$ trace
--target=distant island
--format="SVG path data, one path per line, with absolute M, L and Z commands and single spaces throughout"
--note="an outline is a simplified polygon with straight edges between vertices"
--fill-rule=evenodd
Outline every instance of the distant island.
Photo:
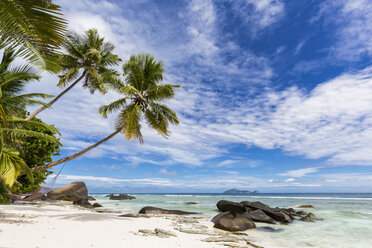
M 224 190 L 223 194 L 255 194 L 259 193 L 258 191 L 254 191 L 242 190 L 234 189 L 230 189 L 225 191 Z

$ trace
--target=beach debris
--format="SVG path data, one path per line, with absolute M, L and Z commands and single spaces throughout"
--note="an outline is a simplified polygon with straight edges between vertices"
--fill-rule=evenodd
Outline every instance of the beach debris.
M 145 236 L 156 236 L 162 238 L 176 237 L 178 236 L 174 233 L 173 232 L 158 228 L 153 229 L 155 230 L 143 229 L 139 229 L 138 232 L 143 234 Z
M 143 207 L 139 212 L 141 214 L 145 214 L 160 215 L 164 214 L 167 215 L 171 214 L 172 215 L 183 215 L 198 214 L 194 212 L 190 212 L 178 210 L 171 210 L 159 208 L 154 207 L 150 206 L 145 206 L 147 207 Z
M 265 248 L 262 246 L 260 246 L 253 243 L 249 241 L 246 241 L 246 243 L 250 246 L 254 248 Z
M 136 197 L 128 195 L 129 194 L 121 194 L 117 195 L 111 194 L 109 197 L 110 200 L 131 200 L 136 199 Z
M 254 222 L 250 219 L 244 216 L 239 215 L 235 215 L 235 216 L 231 213 L 230 212 L 226 212 L 218 215 L 214 217 L 211 221 L 214 223 L 214 227 L 220 229 L 228 231 L 242 231 L 254 228 L 256 228 L 256 226 Z

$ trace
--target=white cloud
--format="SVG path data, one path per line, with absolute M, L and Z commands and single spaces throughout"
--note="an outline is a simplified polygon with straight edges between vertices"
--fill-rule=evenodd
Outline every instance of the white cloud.
M 280 0 L 232 0 L 233 8 L 236 13 L 242 18 L 247 25 L 249 31 L 255 34 L 265 28 L 279 21 L 283 17 L 285 10 L 284 3 Z
M 163 168 L 159 170 L 159 174 L 165 175 L 168 176 L 175 176 L 177 175 L 176 171 L 169 171 L 165 168 Z
M 319 15 L 312 19 L 313 22 L 318 20 L 322 17 L 324 17 L 328 28 L 331 28 L 334 33 L 336 44 L 331 48 L 331 52 L 334 57 L 345 60 L 355 61 L 359 60 L 362 56 L 367 54 L 371 57 L 372 53 L 372 2 L 368 0 L 329 0 L 322 3 L 320 10 Z M 337 24 L 337 28 L 334 28 L 333 24 Z
M 318 171 L 320 169 L 317 167 L 313 168 L 306 168 L 295 170 L 291 170 L 283 173 L 277 174 L 280 176 L 288 176 L 292 177 L 299 178 L 306 176 L 308 174 L 314 173 Z M 293 181 L 296 179 L 290 178 L 288 179 L 287 179 L 284 181 L 291 180 L 289 181 Z
M 284 181 L 286 182 L 293 182 L 297 180 L 293 178 L 289 178 Z

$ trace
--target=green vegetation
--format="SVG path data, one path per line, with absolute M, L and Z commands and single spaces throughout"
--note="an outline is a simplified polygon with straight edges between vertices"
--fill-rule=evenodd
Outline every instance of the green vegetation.
M 168 124 L 178 124 L 178 119 L 176 113 L 163 103 L 174 97 L 174 89 L 179 85 L 162 84 L 164 68 L 162 63 L 155 60 L 153 56 L 146 54 L 133 55 L 123 66 L 124 81 L 114 67 L 120 64 L 121 60 L 114 52 L 114 45 L 108 42 L 93 29 L 88 30 L 82 35 L 72 32 L 65 33 L 67 22 L 61 17 L 60 7 L 47 0 L 0 0 L 0 48 L 3 53 L 0 65 L 0 203 L 8 203 L 5 193 L 15 192 L 22 193 L 36 190 L 51 172 L 49 168 L 76 158 L 107 141 L 121 132 L 129 140 L 137 139 L 143 144 L 143 139 L 141 131 L 141 119 L 145 119 L 150 128 L 155 130 L 164 137 L 169 136 Z M 93 94 L 96 90 L 103 94 L 110 90 L 116 91 L 123 97 L 110 104 L 100 107 L 99 112 L 105 119 L 112 112 L 118 113 L 114 132 L 95 144 L 75 154 L 53 162 L 52 156 L 59 155 L 61 144 L 57 138 L 60 134 L 56 128 L 43 122 L 35 117 L 39 113 L 52 105 L 79 82 Z M 53 96 L 40 93 L 23 93 L 25 86 L 29 83 L 40 79 L 38 72 L 31 64 L 36 64 L 40 68 L 59 75 L 58 87 L 68 87 L 47 103 L 35 98 L 48 98 Z M 31 105 L 41 105 L 40 108 L 26 118 L 26 108 Z M 15 65 L 14 61 L 17 57 L 24 60 L 24 65 Z M 63 47 L 64 53 L 60 52 Z
M 63 19 L 60 6 L 54 4 L 47 0 L 0 0 L 0 50 L 6 47 L 19 48 L 19 55 L 40 66 L 40 68 L 55 72 L 59 71 L 58 60 L 58 49 L 64 44 L 67 22 Z

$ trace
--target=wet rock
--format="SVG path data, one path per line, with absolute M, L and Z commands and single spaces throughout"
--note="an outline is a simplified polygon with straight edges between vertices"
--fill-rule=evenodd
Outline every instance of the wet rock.
M 88 200 L 91 201 L 96 201 L 96 199 L 94 197 L 90 196 L 88 196 Z
M 244 214 L 248 217 L 255 222 L 260 222 L 264 223 L 275 224 L 276 222 L 274 219 L 267 215 L 264 211 L 260 210 L 253 210 L 255 211 L 250 211 Z
M 125 194 L 120 194 L 118 195 L 112 195 L 108 198 L 111 200 L 128 200 L 137 199 L 133 196 L 132 196 Z
M 89 203 L 87 199 L 80 199 L 75 201 L 74 200 L 73 205 L 78 205 L 85 208 L 93 208 L 93 205 L 90 203 Z
M 264 226 L 262 227 L 258 227 L 257 230 L 268 232 L 280 232 L 284 231 L 284 229 L 271 227 L 269 226 Z
M 88 199 L 88 191 L 86 186 L 84 182 L 73 182 L 71 183 L 63 186 L 51 191 L 47 194 L 47 197 L 52 199 L 59 200 L 72 201 L 76 201 L 82 199 Z
M 187 202 L 184 204 L 191 205 L 197 205 L 199 203 L 195 202 Z
M 198 214 L 195 212 L 190 212 L 178 210 L 171 210 L 159 208 L 154 207 L 150 206 L 147 206 L 143 208 L 139 211 L 139 214 L 151 214 L 155 215 L 160 214 L 166 214 L 179 215 L 183 215 Z
M 272 208 L 269 206 L 258 201 L 254 202 L 244 201 L 240 203 L 242 204 L 248 208 L 254 210 L 262 210 L 265 214 L 273 219 L 282 223 L 290 223 L 294 220 L 285 212 L 285 210 L 278 208 Z
M 100 207 L 104 207 L 102 205 L 98 203 L 94 203 L 92 206 L 95 208 Z
M 300 219 L 301 220 L 307 222 L 313 222 L 316 218 L 316 216 L 312 213 L 310 213 Z
M 316 208 L 312 205 L 298 205 L 300 206 L 296 206 L 296 208 Z
M 112 194 L 107 194 L 109 195 L 105 195 L 105 197 L 110 197 L 114 195 Z
M 246 208 L 245 208 L 244 204 L 233 202 L 232 201 L 220 200 L 216 205 L 218 209 L 222 212 L 229 212 L 235 215 L 237 213 L 242 213 L 246 212 Z
M 234 231 L 232 232 L 239 231 L 244 231 L 249 229 L 256 228 L 256 226 L 252 220 L 243 216 L 235 216 L 231 213 L 227 212 L 228 213 L 223 213 L 216 216 L 210 221 L 214 223 L 214 227 L 220 229 L 228 231 Z

